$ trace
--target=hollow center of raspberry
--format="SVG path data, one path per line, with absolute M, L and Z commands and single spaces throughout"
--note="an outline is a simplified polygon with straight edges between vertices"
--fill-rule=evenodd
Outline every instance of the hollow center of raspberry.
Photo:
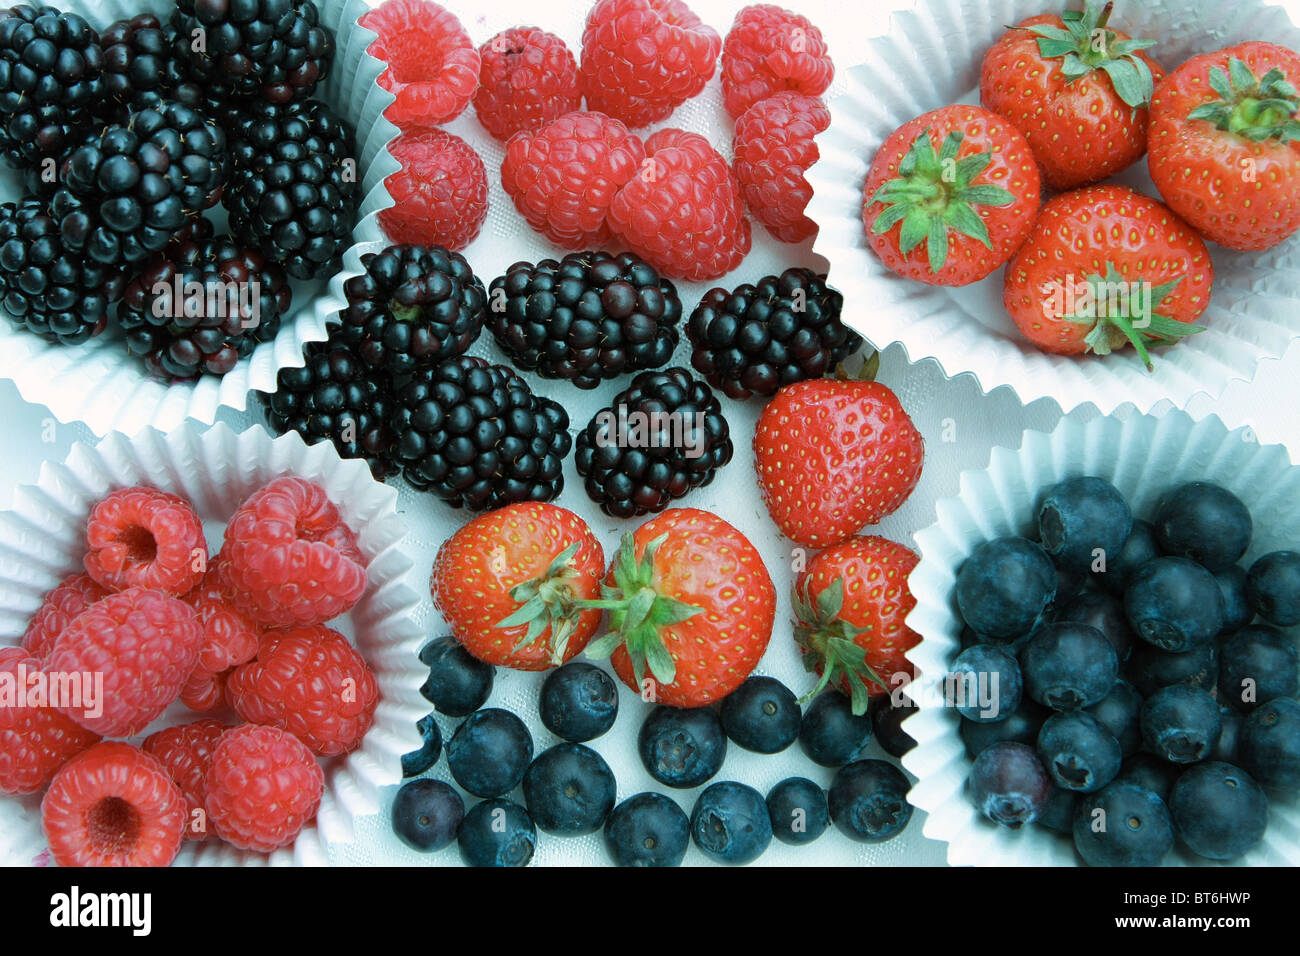
M 154 562 L 157 556 L 157 542 L 152 533 L 146 528 L 139 526 L 131 526 L 123 531 L 118 537 L 119 542 L 125 546 L 132 561 L 142 564 L 148 564 Z
M 141 828 L 141 818 L 135 807 L 121 797 L 105 797 L 93 804 L 86 813 L 86 827 L 88 839 L 97 852 L 103 854 L 118 854 L 131 851 L 138 842 Z
M 444 37 L 425 31 L 405 30 L 399 34 L 388 38 L 386 57 L 393 79 L 402 84 L 409 84 L 433 82 L 441 76 L 444 64 L 443 58 L 438 52 L 441 45 L 446 42 Z

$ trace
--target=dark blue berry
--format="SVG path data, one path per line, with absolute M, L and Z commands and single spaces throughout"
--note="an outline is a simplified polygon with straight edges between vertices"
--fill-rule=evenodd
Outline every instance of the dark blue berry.
M 539 703 L 541 720 L 550 731 L 565 740 L 576 743 L 586 742 L 604 734 L 614 725 L 618 710 L 618 693 L 615 683 L 603 669 L 585 662 L 571 661 L 549 673 L 542 684 Z
M 1238 751 L 1241 735 L 1245 725 L 1245 716 L 1231 707 L 1220 706 L 1221 726 L 1220 734 L 1208 759 L 1234 764 L 1238 764 Z
M 906 797 L 910 785 L 905 775 L 894 765 L 881 760 L 869 759 L 848 764 L 837 772 L 828 793 L 828 804 L 831 819 L 842 833 L 855 841 L 875 843 L 892 839 L 905 829 L 912 815 L 912 808 Z
M 439 712 L 452 717 L 466 716 L 480 708 L 490 695 L 494 677 L 494 667 L 475 658 L 451 637 L 440 637 L 426 644 L 419 654 L 420 660 L 430 668 L 429 677 L 421 688 L 421 693 Z
M 1057 574 L 1051 560 L 1039 544 L 1013 535 L 980 544 L 962 565 L 957 577 L 956 596 L 961 615 L 969 626 L 987 639 L 1003 642 L 1018 638 L 1032 629 L 1055 596 Z
M 1267 626 L 1249 626 L 1226 638 L 1221 644 L 1218 687 L 1220 701 L 1246 713 L 1277 697 L 1294 697 L 1300 690 L 1300 656 L 1293 641 L 1281 632 Z
M 1177 764 L 1195 763 L 1208 757 L 1218 739 L 1221 729 L 1221 719 L 1217 702 L 1208 692 L 1188 685 L 1178 684 L 1163 688 L 1144 701 L 1140 721 L 1143 739 L 1147 747 L 1156 755 Z
M 1117 677 L 1118 661 L 1114 648 L 1100 631 L 1089 625 L 1070 622 L 1045 624 L 1036 631 L 1021 653 L 1021 666 L 1026 690 L 1029 696 L 1040 704 L 1062 711 L 1082 709 L 1098 702 L 1109 693 Z
M 1108 555 L 1106 571 L 1095 573 L 1094 578 L 1106 591 L 1121 598 L 1132 576 L 1139 568 L 1158 557 L 1161 553 L 1156 542 L 1154 528 L 1150 523 L 1140 520 L 1134 520 L 1132 529 L 1117 556 Z
M 459 831 L 458 844 L 463 862 L 468 866 L 481 867 L 522 867 L 527 865 L 533 856 L 536 845 L 536 829 L 525 807 L 504 799 L 487 799 L 473 806 L 466 815 Z
M 762 795 L 752 787 L 732 781 L 724 781 L 710 785 L 700 794 L 690 817 L 691 834 L 697 847 L 709 857 L 719 862 L 741 865 L 747 864 L 758 858 L 770 844 L 773 832 L 766 805 Z
M 1073 830 L 1074 843 L 1080 855 L 1090 867 L 1111 867 L 1158 866 L 1174 846 L 1174 828 L 1169 810 L 1157 794 L 1127 781 L 1116 781 L 1098 793 L 1080 799 L 1076 813 Z
M 1122 601 L 1107 593 L 1099 591 L 1088 591 L 1081 594 L 1062 607 L 1055 617 L 1056 622 L 1072 622 L 1090 625 L 1098 629 L 1115 648 L 1118 661 L 1122 664 L 1128 660 L 1132 651 L 1135 639 L 1124 610 Z
M 1058 713 L 1046 720 L 1039 733 L 1037 749 L 1044 766 L 1058 787 L 1088 793 L 1095 792 L 1111 782 L 1119 772 L 1123 757 L 1120 746 L 1113 734 L 1093 716 L 1085 712 Z
M 774 754 L 790 746 L 798 736 L 802 718 L 800 707 L 794 694 L 781 682 L 771 677 L 751 676 L 725 698 L 720 709 L 720 719 L 727 736 L 742 748 L 764 754 Z
M 416 725 L 423 742 L 420 749 L 402 755 L 401 762 L 404 777 L 415 777 L 425 772 L 437 763 L 442 751 L 442 738 L 440 729 L 433 715 L 429 714 L 419 720 Z
M 1178 653 L 1188 651 L 1211 640 L 1222 630 L 1224 619 L 1223 598 L 1213 574 L 1185 557 L 1163 557 L 1147 563 L 1133 577 L 1123 599 L 1130 624 L 1139 638 L 1163 650 Z
M 992 821 L 1014 829 L 1036 820 L 1043 810 L 1053 788 L 1052 780 L 1034 749 L 1026 744 L 1011 742 L 999 742 L 984 750 L 974 761 L 968 779 L 969 794 L 977 809 Z
M 583 745 L 565 742 L 552 747 L 541 753 L 528 768 L 523 780 L 523 791 L 527 808 L 537 827 L 546 832 L 569 835 L 590 833 L 600 829 L 615 803 L 616 785 L 614 775 L 605 761 L 598 753 Z
M 1098 720 L 1117 740 L 1125 757 L 1134 753 L 1141 747 L 1140 714 L 1144 697 L 1130 684 L 1122 679 L 1117 681 L 1109 694 L 1098 703 L 1087 708 L 1086 712 Z
M 962 720 L 959 732 L 966 746 L 967 753 L 973 758 L 995 743 L 1012 742 L 1035 745 L 1040 728 L 1050 712 L 1027 697 L 1021 700 L 1020 707 L 1004 720 L 993 723 L 979 723 Z
M 1053 787 L 1045 804 L 1035 822 L 1051 831 L 1067 836 L 1072 835 L 1077 806 L 1081 795 L 1074 791 L 1057 787 Z
M 1242 730 L 1238 746 L 1238 756 L 1241 766 L 1266 787 L 1293 791 L 1300 787 L 1300 703 L 1292 698 L 1278 698 L 1261 706 L 1249 715 Z
M 1234 494 L 1219 486 L 1204 482 L 1193 482 L 1184 485 L 1167 494 L 1156 515 L 1154 523 L 1157 541 L 1163 554 L 1185 557 L 1212 571 L 1220 570 L 1236 563 L 1247 550 L 1252 536 L 1252 522 L 1248 509 Z
M 456 838 L 465 814 L 464 803 L 460 795 L 447 783 L 431 779 L 420 779 L 405 783 L 396 794 L 392 809 L 392 827 L 395 834 L 406 845 L 421 851 L 435 851 L 450 845 Z
M 1207 690 L 1217 687 L 1219 672 L 1219 650 L 1216 642 L 1211 641 L 1182 653 L 1171 653 L 1142 642 L 1136 647 L 1125 673 L 1136 689 L 1145 697 L 1164 687 L 1176 684 L 1185 684 Z
M 1074 477 L 1062 481 L 1048 489 L 1039 508 L 1038 523 L 1041 543 L 1050 557 L 1062 568 L 1082 574 L 1087 573 L 1120 553 L 1132 529 L 1132 512 L 1122 494 L 1106 480 L 1095 477 Z
M 1117 779 L 1133 783 L 1154 793 L 1167 804 L 1175 782 L 1185 768 L 1171 763 L 1152 754 L 1144 752 L 1139 752 L 1126 760 Z
M 957 656 L 947 678 L 948 684 L 945 692 L 950 702 L 964 718 L 977 722 L 994 722 L 1006 719 L 1019 705 L 1022 695 L 1023 685 L 1019 663 L 1011 653 L 995 645 L 979 644 L 964 650 Z
M 817 764 L 828 767 L 839 767 L 851 762 L 871 738 L 872 728 L 870 713 L 854 716 L 850 698 L 837 692 L 831 691 L 821 694 L 813 700 L 804 716 L 799 735 L 799 742 L 806 755 Z
M 826 792 L 818 785 L 804 777 L 792 777 L 781 781 L 773 787 L 765 798 L 774 837 L 784 843 L 794 845 L 806 844 L 816 840 L 826 829 L 830 821 Z
M 895 707 L 894 694 L 872 697 L 870 710 L 875 738 L 885 752 L 896 758 L 900 758 L 916 746 L 916 742 L 902 726 L 903 722 L 916 712 L 917 708 L 910 699 L 902 695 Z
M 1286 627 L 1300 624 L 1300 553 L 1293 551 L 1278 551 L 1261 556 L 1251 567 L 1246 578 L 1246 598 L 1252 608 L 1263 618 L 1273 624 Z
M 1196 765 L 1186 770 L 1174 786 L 1169 805 L 1177 834 L 1191 850 L 1201 856 L 1216 860 L 1231 860 L 1240 857 L 1262 840 L 1268 822 L 1268 804 L 1263 788 L 1243 770 L 1227 763 L 1213 761 Z
M 614 808 L 607 817 L 604 830 L 605 844 L 615 865 L 626 867 L 672 867 L 680 865 L 688 848 L 690 837 L 690 826 L 688 818 L 675 801 L 663 794 L 654 792 L 642 792 L 627 799 Z
M 447 746 L 448 763 L 453 777 L 460 786 L 470 793 L 482 797 L 498 797 L 509 793 L 521 782 L 533 756 L 533 741 L 524 723 L 511 712 L 497 708 L 478 710 L 459 725 Z
M 1247 572 L 1237 565 L 1213 573 L 1224 603 L 1224 623 L 1219 635 L 1224 635 L 1233 633 L 1249 624 L 1255 616 L 1255 612 L 1248 602 L 1246 595 Z
M 648 773 L 661 784 L 677 788 L 689 788 L 697 786 L 712 778 L 720 769 L 726 754 L 727 741 L 719 719 L 713 711 L 705 708 L 679 709 L 660 705 L 654 708 L 645 719 L 638 736 L 638 753 Z

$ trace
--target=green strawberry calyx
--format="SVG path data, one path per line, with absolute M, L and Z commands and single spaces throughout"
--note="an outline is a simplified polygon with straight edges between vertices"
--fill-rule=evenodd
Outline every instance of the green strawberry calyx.
M 992 153 L 988 151 L 957 158 L 965 134 L 955 130 L 947 133 L 936 156 L 927 126 L 915 139 L 899 164 L 899 176 L 882 184 L 868 204 L 881 203 L 886 206 L 871 225 L 872 234 L 882 235 L 901 222 L 900 249 L 905 257 L 924 241 L 931 271 L 938 274 L 947 260 L 950 230 L 971 238 L 992 249 L 988 228 L 976 210 L 977 206 L 1006 206 L 1015 202 L 1014 194 L 1002 187 L 988 183 L 974 184 L 974 180 L 992 163 Z
M 510 597 L 518 603 L 516 610 L 495 624 L 496 628 L 511 628 L 526 625 L 526 631 L 515 644 L 515 650 L 535 644 L 549 628 L 550 636 L 551 663 L 558 665 L 564 661 L 569 641 L 580 619 L 582 608 L 571 583 L 579 574 L 573 563 L 580 546 L 576 541 L 555 557 L 541 576 L 519 583 L 510 589 Z
M 1155 45 L 1155 40 L 1141 39 L 1119 40 L 1117 34 L 1106 27 L 1114 7 L 1113 1 L 1101 6 L 1093 0 L 1086 0 L 1083 11 L 1067 11 L 1062 14 L 1063 27 L 1047 24 L 1038 24 L 1020 28 L 1036 35 L 1040 55 L 1047 59 L 1062 59 L 1061 70 L 1067 81 L 1071 82 L 1099 69 L 1107 74 L 1116 93 L 1125 104 L 1135 109 L 1148 106 L 1154 91 L 1154 78 L 1148 65 L 1137 53 Z
M 1300 122 L 1296 118 L 1300 103 L 1296 88 L 1286 78 L 1281 69 L 1271 68 L 1258 80 L 1242 61 L 1232 57 L 1227 74 L 1220 67 L 1212 67 L 1209 72 L 1209 84 L 1219 98 L 1203 104 L 1190 112 L 1189 119 L 1211 121 L 1218 129 L 1238 134 L 1254 142 L 1275 139 L 1286 144 L 1300 139 Z
M 799 703 L 805 703 L 819 694 L 835 676 L 843 675 L 849 685 L 852 712 L 859 716 L 866 713 L 869 701 L 868 680 L 889 691 L 888 683 L 866 662 L 866 650 L 856 640 L 872 630 L 870 626 L 858 627 L 840 617 L 843 604 L 843 580 L 837 577 L 819 593 L 813 596 L 810 580 L 794 590 L 792 601 L 796 620 L 793 637 L 804 653 L 802 657 L 805 669 L 811 672 L 821 671 L 819 682 Z
M 703 608 L 683 602 L 659 592 L 654 586 L 655 555 L 668 536 L 664 534 L 647 543 L 640 559 L 636 557 L 634 535 L 629 531 L 623 537 L 611 569 L 614 584 L 601 583 L 602 599 L 576 601 L 578 607 L 602 609 L 608 612 L 609 631 L 586 648 L 587 656 L 599 659 L 608 657 L 620 646 L 626 648 L 638 686 L 643 684 L 647 670 L 660 685 L 670 685 L 676 680 L 676 663 L 663 643 L 661 630 L 684 621 L 702 612 Z

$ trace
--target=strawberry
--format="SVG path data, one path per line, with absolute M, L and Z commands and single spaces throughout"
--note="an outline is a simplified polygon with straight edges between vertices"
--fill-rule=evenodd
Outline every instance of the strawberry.
M 1120 185 L 1100 185 L 1063 194 L 1048 201 L 1027 241 L 1008 266 L 1004 283 L 1004 306 L 1023 335 L 1044 351 L 1074 355 L 1091 352 L 1102 356 L 1131 343 L 1148 369 L 1153 368 L 1147 345 L 1171 343 L 1202 329 L 1193 323 L 1209 307 L 1214 267 L 1203 240 L 1165 205 Z
M 1147 151 L 1148 108 L 1155 86 L 1165 74 L 1161 66 L 1142 51 L 1154 45 L 1154 40 L 1135 39 L 1107 25 L 1114 5 L 1087 0 L 1082 11 L 1068 11 L 1060 15 L 1044 14 L 1026 19 L 1003 35 L 986 53 L 981 69 L 980 98 L 982 105 L 1010 121 L 1027 139 L 1047 185 L 1064 191 L 1097 182 L 1130 166 Z
M 818 554 L 796 580 L 793 598 L 796 621 L 794 634 L 807 669 L 821 676 L 809 699 L 831 682 L 851 696 L 853 713 L 860 715 L 867 711 L 869 697 L 887 694 L 912 678 L 913 670 L 903 653 L 918 643 L 921 637 L 907 626 L 904 619 L 917 603 L 908 586 L 908 577 L 920 558 L 906 547 L 877 536 L 855 536 Z
M 589 657 L 611 656 L 613 667 L 624 683 L 643 696 L 665 705 L 686 708 L 700 707 L 726 697 L 750 675 L 769 643 L 775 615 L 775 591 L 768 572 L 756 548 L 739 530 L 712 513 L 690 508 L 669 509 L 625 536 L 604 580 L 601 600 L 585 604 L 609 611 L 609 632 L 590 645 Z
M 1169 74 L 1157 89 L 1151 105 L 1148 164 L 1153 182 L 1169 206 L 1207 239 L 1235 250 L 1263 250 L 1277 245 L 1300 228 L 1300 101 L 1295 84 L 1300 83 L 1300 54 L 1271 43 L 1251 42 L 1191 58 Z
M 604 568 L 604 551 L 583 518 L 559 506 L 538 502 L 519 502 L 482 514 L 466 524 L 442 545 L 435 560 L 431 578 L 432 599 L 458 641 L 475 657 L 488 663 L 537 672 L 561 663 L 583 649 L 600 623 L 600 611 L 578 607 L 579 600 L 597 597 Z
M 890 135 L 876 154 L 864 185 L 863 220 L 870 246 L 887 267 L 902 276 L 935 285 L 962 286 L 982 279 L 1007 261 L 1028 234 L 1040 204 L 1040 174 L 1026 138 L 1006 120 L 978 106 L 956 105 L 929 112 L 907 123 Z
M 755 462 L 761 494 L 770 515 L 782 533 L 800 545 L 816 548 L 831 547 L 898 509 L 914 489 L 920 477 L 924 454 L 923 439 L 893 392 L 882 384 L 868 380 L 814 379 L 782 387 L 759 416 L 754 439 Z M 868 378 L 874 371 L 875 355 L 867 367 Z

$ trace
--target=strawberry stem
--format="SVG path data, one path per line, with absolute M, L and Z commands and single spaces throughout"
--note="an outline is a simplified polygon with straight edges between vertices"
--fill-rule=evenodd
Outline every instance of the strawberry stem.
M 557 665 L 563 662 L 569 641 L 580 617 L 581 608 L 570 583 L 578 574 L 573 562 L 581 544 L 575 542 L 554 558 L 542 576 L 515 585 L 510 591 L 510 595 L 517 603 L 516 610 L 494 625 L 499 628 L 527 626 L 524 634 L 516 641 L 515 650 L 531 645 L 550 629 L 551 662 Z
M 1218 129 L 1239 135 L 1254 142 L 1274 139 L 1284 144 L 1300 140 L 1300 123 L 1295 119 L 1300 105 L 1296 90 L 1280 69 L 1272 68 L 1259 80 L 1242 61 L 1234 57 L 1230 60 L 1228 74 L 1218 67 L 1212 67 L 1209 72 L 1209 84 L 1218 97 L 1190 111 L 1189 119 L 1209 121 Z
M 1039 54 L 1046 59 L 1061 59 L 1061 72 L 1070 83 L 1096 70 L 1105 72 L 1117 94 L 1125 104 L 1135 109 L 1148 106 L 1154 91 L 1154 78 L 1145 60 L 1138 56 L 1138 52 L 1155 45 L 1155 40 L 1137 39 L 1119 40 L 1117 34 L 1107 26 L 1114 9 L 1114 2 L 1109 2 L 1100 8 L 1094 0 L 1086 0 L 1083 11 L 1067 11 L 1061 15 L 1064 26 L 1038 24 L 1021 28 L 1038 36 Z
M 812 672 L 820 669 L 820 677 L 815 687 L 798 702 L 802 705 L 821 693 L 835 676 L 843 677 L 849 688 L 852 712 L 859 716 L 867 712 L 869 701 L 868 681 L 888 690 L 887 682 L 866 662 L 866 650 L 856 641 L 860 636 L 871 631 L 871 627 L 858 627 L 840 618 L 843 602 L 843 580 L 837 577 L 817 595 L 812 594 L 810 580 L 794 590 L 793 604 L 797 618 L 793 636 L 802 649 L 805 668 Z

